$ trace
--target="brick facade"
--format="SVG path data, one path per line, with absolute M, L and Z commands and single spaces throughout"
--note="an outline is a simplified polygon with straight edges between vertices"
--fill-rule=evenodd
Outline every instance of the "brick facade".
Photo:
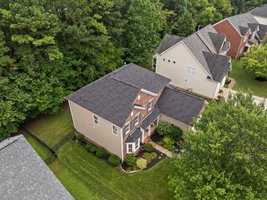
M 239 35 L 239 34 L 227 19 L 226 20 L 222 20 L 222 21 L 212 26 L 214 27 L 214 28 L 217 32 L 225 35 L 227 40 L 229 41 L 231 45 L 230 49 L 227 54 L 233 58 L 237 58 L 240 56 L 240 52 L 241 54 L 243 53 L 239 51 L 243 48 L 244 50 L 246 43 L 246 41 L 243 41 L 243 37 Z

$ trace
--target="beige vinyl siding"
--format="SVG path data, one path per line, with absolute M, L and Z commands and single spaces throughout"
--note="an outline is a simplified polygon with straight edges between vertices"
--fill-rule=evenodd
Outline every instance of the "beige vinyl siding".
M 122 132 L 120 127 L 117 127 L 118 131 L 118 135 L 114 135 L 112 132 L 112 123 L 97 115 L 96 115 L 98 119 L 98 125 L 94 124 L 93 119 L 93 115 L 95 114 L 82 107 L 73 102 L 69 101 L 69 104 L 72 116 L 74 127 L 78 132 L 84 135 L 90 140 L 100 146 L 104 147 L 109 152 L 118 156 L 122 159 L 122 154 L 123 156 L 122 149 L 122 138 L 121 136 Z
M 188 131 L 191 130 L 192 126 L 190 126 L 182 122 L 169 117 L 163 114 L 161 114 L 160 117 L 160 121 L 162 121 L 167 122 L 176 126 L 180 128 L 184 131 Z
M 217 94 L 216 95 L 217 88 L 219 83 L 218 82 L 207 79 L 208 74 L 197 60 L 193 55 L 188 49 L 182 41 L 179 44 L 173 47 L 162 54 L 157 54 L 156 57 L 157 58 L 156 73 L 160 74 L 167 77 L 171 79 L 171 84 L 184 89 L 192 89 L 193 92 L 210 98 L 214 98 Z M 196 68 L 196 75 L 191 75 L 187 74 L 187 67 L 189 66 Z M 170 60 L 170 62 L 167 61 Z

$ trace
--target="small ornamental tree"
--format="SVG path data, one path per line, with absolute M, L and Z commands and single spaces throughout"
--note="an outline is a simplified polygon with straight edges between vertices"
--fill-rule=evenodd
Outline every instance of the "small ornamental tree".
M 262 106 L 257 106 L 253 101 L 251 96 L 245 96 L 238 94 L 231 97 L 227 101 L 209 103 L 205 111 L 199 121 L 195 123 L 196 132 L 188 132 L 184 137 L 183 149 L 186 151 L 175 161 L 176 170 L 170 179 L 170 184 L 174 192 L 174 198 L 178 200 L 182 200 L 201 199 L 206 200 L 215 199 L 219 200 L 230 199 L 257 199 L 262 200 L 267 198 L 267 156 L 266 152 L 267 146 L 267 113 Z
M 241 58 L 241 60 L 243 63 L 243 67 L 249 71 L 253 72 L 258 80 L 262 80 L 266 81 L 267 79 L 267 44 L 260 48 L 258 45 L 254 45 L 251 50 L 245 54 L 245 56 Z

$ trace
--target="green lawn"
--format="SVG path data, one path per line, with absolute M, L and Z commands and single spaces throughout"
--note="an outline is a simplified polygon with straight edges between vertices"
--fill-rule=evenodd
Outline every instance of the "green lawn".
M 24 134 L 24 136 L 31 145 L 33 148 L 43 160 L 45 160 L 52 156 L 51 152 L 48 149 L 41 145 L 34 139 L 29 135 L 28 134 Z
M 114 199 L 118 200 L 121 199 L 133 200 L 150 199 L 156 200 L 157 199 L 171 199 L 171 195 L 168 189 L 168 177 L 174 170 L 172 163 L 170 158 L 166 158 L 158 164 L 149 170 L 133 174 L 125 174 L 118 168 L 111 167 L 106 163 L 87 152 L 84 148 L 74 142 L 70 141 L 60 148 L 58 152 L 58 159 L 49 165 L 51 169 L 63 184 L 73 196 L 76 199 Z
M 236 81 L 237 82 L 233 89 L 235 90 L 239 90 L 243 92 L 247 92 L 252 91 L 253 94 L 259 96 L 263 97 L 267 97 L 267 81 L 263 82 L 262 82 L 255 80 L 255 75 L 252 73 L 242 68 L 240 60 L 233 60 L 233 66 L 232 70 L 230 74 L 230 77 L 234 78 Z
M 51 147 L 52 147 L 60 141 L 73 130 L 73 128 L 71 116 L 68 105 L 66 104 L 60 111 L 60 112 L 54 115 L 43 115 L 36 118 L 36 119 L 25 125 L 28 130 L 29 130 L 45 143 Z

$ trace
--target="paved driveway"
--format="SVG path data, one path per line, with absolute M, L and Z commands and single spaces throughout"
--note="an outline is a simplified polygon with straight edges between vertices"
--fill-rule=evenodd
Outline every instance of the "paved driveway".
M 266 98 L 260 97 L 254 95 L 252 96 L 254 100 L 254 101 L 256 104 L 260 104 L 260 103 L 264 102 L 264 106 L 266 110 L 267 108 L 267 100 Z M 235 94 L 238 92 L 236 91 L 228 88 L 224 88 L 222 89 L 223 91 L 223 95 L 225 99 L 227 99 L 230 93 L 231 94 Z M 248 94 L 244 93 L 242 93 L 246 95 Z

